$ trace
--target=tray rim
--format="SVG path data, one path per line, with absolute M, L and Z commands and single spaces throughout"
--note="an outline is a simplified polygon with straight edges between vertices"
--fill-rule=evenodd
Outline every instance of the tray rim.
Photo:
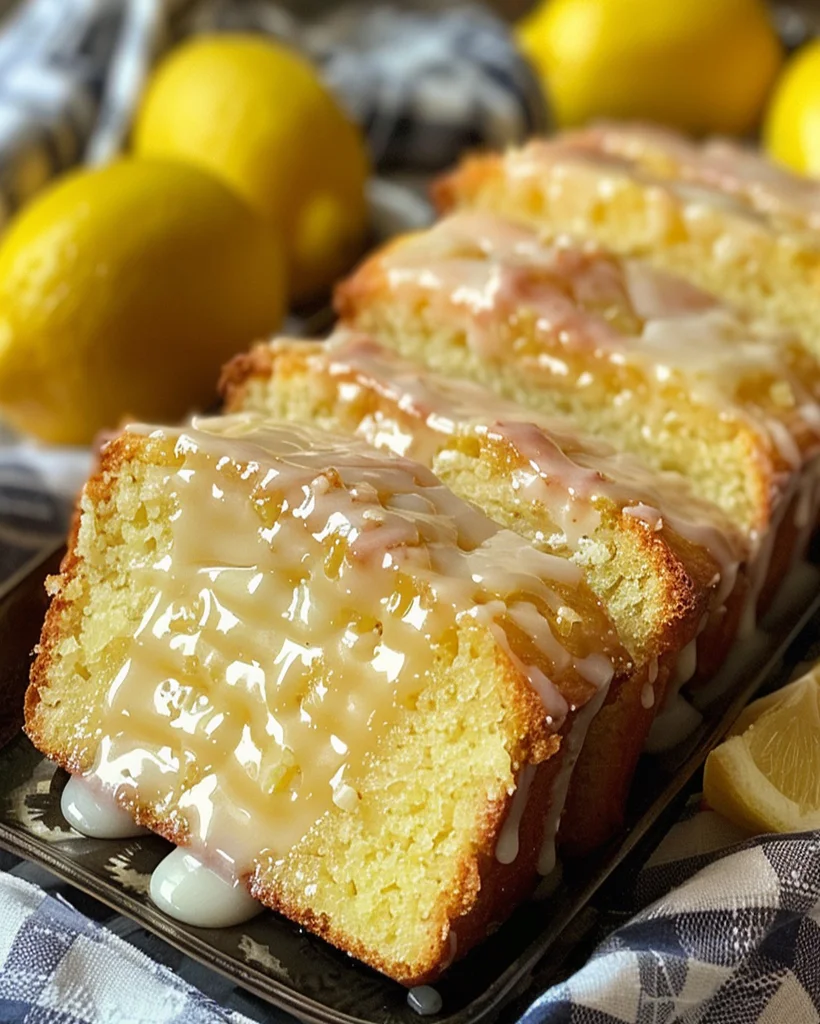
M 443 1010 L 428 1019 L 439 1024 L 485 1024 L 502 1010 L 523 979 L 532 972 L 614 872 L 620 868 L 652 832 L 666 811 L 678 800 L 704 762 L 709 750 L 726 734 L 751 697 L 775 678 L 778 667 L 820 608 L 820 586 L 813 585 L 811 599 L 775 619 L 764 657 L 742 685 L 735 680 L 722 712 L 709 724 L 705 733 L 647 807 L 602 850 L 588 879 L 574 894 L 569 908 L 551 920 L 512 962 L 480 994 L 449 1015 Z M 151 931 L 168 944 L 277 1007 L 310 1024 L 374 1024 L 374 1017 L 364 1017 L 334 1008 L 257 969 L 246 966 L 196 934 L 196 930 L 180 929 L 178 923 L 77 863 L 67 863 L 59 854 L 59 845 L 46 844 L 29 833 L 11 828 L 0 820 L 0 847 L 32 863 L 40 864 L 62 880 Z M 41 572 L 64 546 L 58 543 L 31 560 L 0 587 L 0 614 L 18 590 Z M 814 577 L 802 585 L 806 588 L 820 581 L 820 565 L 801 563 Z M 257 974 L 266 976 L 264 985 L 256 980 Z M 384 984 L 401 986 L 385 977 Z M 310 941 L 323 941 L 307 932 Z

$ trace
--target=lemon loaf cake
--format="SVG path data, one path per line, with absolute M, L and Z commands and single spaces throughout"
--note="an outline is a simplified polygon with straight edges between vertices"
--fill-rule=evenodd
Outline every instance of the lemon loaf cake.
M 327 342 L 281 341 L 260 344 L 225 367 L 222 384 L 227 411 L 252 410 L 297 423 L 318 424 L 335 432 L 346 432 L 424 463 L 453 491 L 545 551 L 573 561 L 583 569 L 588 583 L 604 604 L 635 666 L 626 679 L 611 688 L 608 701 L 593 721 L 562 822 L 560 839 L 577 850 L 595 846 L 620 823 L 629 782 L 669 678 L 676 688 L 695 672 L 697 651 L 706 674 L 716 669 L 734 634 L 745 591 L 746 542 L 718 507 L 693 497 L 685 482 L 673 474 L 657 474 L 602 442 L 577 435 L 566 421 L 549 421 L 474 384 L 437 375 L 356 333 L 339 332 Z
M 532 889 L 540 856 L 548 860 L 571 745 L 629 660 L 608 618 L 572 563 L 543 553 L 453 495 L 425 467 L 352 440 L 246 415 L 196 421 L 183 429 L 130 427 L 104 447 L 99 468 L 84 488 L 62 572 L 48 583 L 52 597 L 26 698 L 26 730 L 38 749 L 109 794 L 137 820 L 241 882 L 260 900 L 404 984 L 430 981 L 508 913 Z
M 755 548 L 754 588 L 779 579 L 791 553 L 803 550 L 816 517 L 820 444 L 820 366 L 795 335 L 762 327 L 694 286 L 637 260 L 619 257 L 595 247 L 541 242 L 535 230 L 484 211 L 468 211 L 448 217 L 431 229 L 396 240 L 367 261 L 337 292 L 337 307 L 344 321 L 443 373 L 468 376 L 535 410 L 569 416 L 581 427 L 638 456 L 652 468 L 685 474 L 698 494 L 716 503 L 744 530 Z
M 597 240 L 616 252 L 641 257 L 681 275 L 775 325 L 795 328 L 816 354 L 820 354 L 820 220 L 820 185 L 773 165 L 752 152 L 726 142 L 691 143 L 673 133 L 627 125 L 611 125 L 533 141 L 503 154 L 467 157 L 459 168 L 438 182 L 433 193 L 441 211 L 467 207 L 491 209 L 534 224 L 551 239 L 565 234 Z

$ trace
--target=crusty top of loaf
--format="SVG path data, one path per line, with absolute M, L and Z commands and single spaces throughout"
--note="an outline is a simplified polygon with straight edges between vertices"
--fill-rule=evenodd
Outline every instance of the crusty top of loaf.
M 509 448 L 524 473 L 549 483 L 551 498 L 539 489 L 549 506 L 571 508 L 576 521 L 575 532 L 589 532 L 589 517 L 580 506 L 601 499 L 611 501 L 654 531 L 669 529 L 707 551 L 728 576 L 747 554 L 745 541 L 726 515 L 713 503 L 700 499 L 677 474 L 656 472 L 628 453 L 618 451 L 605 441 L 576 431 L 568 419 L 547 416 L 509 401 L 470 381 L 451 378 L 422 367 L 355 330 L 338 329 L 326 343 L 283 339 L 260 345 L 226 365 L 220 386 L 229 410 L 241 408 L 249 377 L 268 377 L 274 370 L 287 376 L 292 362 L 294 371 L 309 373 L 318 383 L 324 375 L 374 391 L 408 415 L 407 430 L 387 419 L 362 422 L 358 435 L 373 443 L 378 438 L 380 446 L 409 453 L 427 463 L 432 449 L 457 425 L 475 428 Z M 384 443 L 387 424 L 400 435 Z

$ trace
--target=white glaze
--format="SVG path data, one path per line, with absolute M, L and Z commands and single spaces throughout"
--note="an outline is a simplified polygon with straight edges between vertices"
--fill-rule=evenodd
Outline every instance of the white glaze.
M 577 565 L 534 548 L 453 495 L 423 466 L 377 452 L 363 443 L 247 416 L 200 420 L 183 429 L 130 428 L 160 453 L 157 487 L 169 500 L 169 533 L 155 563 L 138 567 L 147 602 L 142 618 L 106 669 L 110 674 L 98 724 L 100 737 L 92 775 L 122 803 L 146 807 L 158 821 L 181 823 L 187 850 L 233 879 L 276 866 L 325 813 L 359 814 L 358 779 L 379 736 L 392 727 L 405 702 L 429 684 L 436 652 L 460 617 L 472 617 L 493 633 L 500 649 L 541 697 L 548 729 L 561 730 L 569 710 L 560 688 L 569 681 L 578 707 L 609 679 L 626 655 Z M 321 656 L 324 673 L 309 668 Z
M 167 856 L 151 874 L 150 896 L 158 908 L 174 919 L 195 927 L 208 928 L 222 928 L 242 923 L 262 912 L 263 906 L 249 894 L 241 881 L 229 881 L 205 865 L 185 848 L 179 847 Z
M 549 876 L 556 868 L 556 839 L 567 798 L 573 771 L 583 748 L 590 725 L 605 701 L 609 688 L 608 684 L 601 687 L 596 695 L 577 713 L 572 730 L 563 740 L 564 746 L 563 756 L 560 768 L 553 782 L 549 808 L 545 820 L 538 862 L 538 873 L 543 876 Z
M 522 817 L 526 807 L 530 788 L 537 769 L 535 765 L 526 765 L 521 772 L 509 811 L 504 822 L 496 844 L 495 853 L 496 859 L 502 864 L 510 864 L 516 859 L 519 851 L 519 830 Z
M 694 731 L 702 721 L 702 715 L 679 693 L 675 693 L 656 716 L 646 740 L 644 750 L 648 753 L 657 753 L 674 748 Z
M 326 343 L 278 340 L 269 347 L 273 360 L 292 352 L 305 362 L 307 371 L 335 386 L 338 422 L 372 444 L 417 459 L 440 474 L 446 467 L 452 438 L 470 436 L 489 452 L 510 451 L 510 501 L 524 505 L 540 504 L 544 520 L 543 544 L 568 559 L 582 558 L 581 548 L 600 526 L 602 508 L 610 501 L 621 508 L 624 516 L 654 533 L 670 530 L 709 552 L 719 570 L 712 583 L 711 610 L 719 612 L 735 587 L 739 566 L 748 556 L 748 542 L 717 507 L 696 497 L 680 475 L 652 471 L 640 461 L 600 440 L 576 433 L 567 421 L 519 406 L 472 382 L 453 379 L 418 366 L 360 333 L 340 329 Z M 379 396 L 379 415 L 361 413 L 373 404 L 368 395 Z
M 136 823 L 131 814 L 118 806 L 113 795 L 90 783 L 80 776 L 73 775 L 69 780 L 61 795 L 61 810 L 66 820 L 75 830 L 88 837 L 103 839 L 122 839 L 141 834 L 147 831 Z
M 691 679 L 695 672 L 697 665 L 697 639 L 695 638 L 682 648 L 676 660 L 674 668 L 669 681 L 669 690 L 676 692 L 687 682 Z
M 787 627 L 789 623 L 793 623 L 795 614 L 812 602 L 820 589 L 820 570 L 804 560 L 794 564 L 779 587 L 777 595 L 760 624 L 740 643 L 735 643 L 717 674 L 707 684 L 697 687 L 689 696 L 694 705 L 702 711 L 737 684 L 738 680 L 754 672 L 771 649 L 771 634 Z
M 753 212 L 785 221 L 793 228 L 820 228 L 820 188 L 815 181 L 794 174 L 762 157 L 755 149 L 721 139 L 713 139 L 701 144 L 694 143 L 683 136 L 665 129 L 608 124 L 580 131 L 569 136 L 572 144 L 580 148 L 618 156 L 664 178 L 671 176 L 670 186 L 682 195 L 693 194 L 695 188 L 701 202 L 709 206 L 724 206 L 744 216 Z
M 407 1002 L 411 1009 L 422 1016 L 434 1015 L 440 1012 L 442 1008 L 442 998 L 438 991 L 432 987 L 427 985 L 413 987 L 408 991 Z
M 521 373 L 560 384 L 577 374 L 579 353 L 586 353 L 581 362 L 587 376 L 628 366 L 650 385 L 674 384 L 693 401 L 750 426 L 786 465 L 799 466 L 803 456 L 793 434 L 793 421 L 802 420 L 807 448 L 820 445 L 817 423 L 818 380 L 805 379 L 797 336 L 765 328 L 692 285 L 637 260 L 619 259 L 593 247 L 568 247 L 540 242 L 538 233 L 481 210 L 457 213 L 385 252 L 381 263 L 392 291 L 409 297 L 422 292 L 440 317 L 462 324 L 469 347 L 486 366 L 505 365 L 511 343 L 505 328 L 524 312 L 534 317 L 535 337 L 513 357 Z M 791 421 L 783 420 L 743 392 L 745 382 L 765 379 L 780 390 Z M 551 143 L 539 150 L 547 154 L 565 152 L 565 148 Z M 621 381 L 621 400 L 632 395 L 631 384 Z

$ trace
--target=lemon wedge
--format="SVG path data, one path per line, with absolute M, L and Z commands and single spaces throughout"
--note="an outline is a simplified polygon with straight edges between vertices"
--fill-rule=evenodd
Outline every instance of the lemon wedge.
M 705 766 L 704 795 L 708 804 L 735 824 L 752 832 L 784 832 L 803 831 L 820 827 L 820 665 L 788 686 L 751 704 L 740 717 L 730 737 L 709 754 Z

